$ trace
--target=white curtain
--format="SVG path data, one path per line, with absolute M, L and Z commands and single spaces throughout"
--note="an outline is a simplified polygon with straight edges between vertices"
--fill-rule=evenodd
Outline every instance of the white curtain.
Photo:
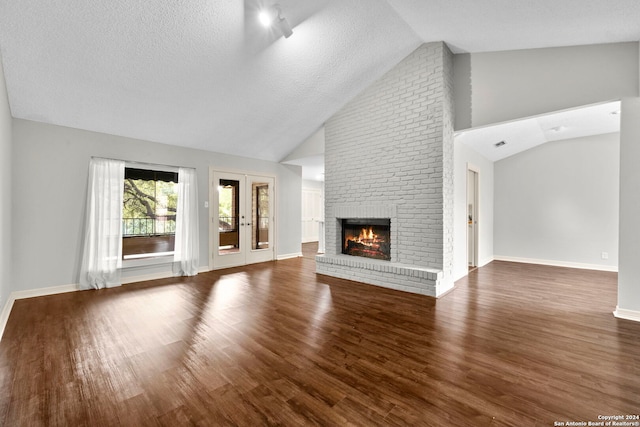
M 124 178 L 124 169 L 125 165 L 123 161 L 94 158 L 90 163 L 87 198 L 84 247 L 79 280 L 81 289 L 97 289 L 121 285 L 120 274 L 122 263 L 122 221 Z
M 198 273 L 199 261 L 199 238 L 198 215 L 197 184 L 196 169 L 186 168 L 179 168 L 178 177 L 178 192 L 177 205 L 175 238 L 174 261 L 174 274 L 179 275 L 193 276 Z

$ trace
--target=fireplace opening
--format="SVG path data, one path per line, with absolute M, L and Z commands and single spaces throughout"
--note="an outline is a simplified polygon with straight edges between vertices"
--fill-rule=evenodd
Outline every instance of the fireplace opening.
M 391 260 L 390 235 L 390 219 L 342 219 L 342 254 L 385 260 Z

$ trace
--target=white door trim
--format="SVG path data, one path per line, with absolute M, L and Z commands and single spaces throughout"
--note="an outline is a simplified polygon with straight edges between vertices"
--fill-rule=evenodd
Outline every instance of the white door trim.
M 218 230 L 217 189 L 217 185 L 214 178 L 216 174 L 242 175 L 246 181 L 249 176 L 269 178 L 273 180 L 272 203 L 271 217 L 272 221 L 272 242 L 270 242 L 273 248 L 273 260 L 277 259 L 277 220 L 278 216 L 277 207 L 277 178 L 274 174 L 236 169 L 221 169 L 210 165 L 209 170 L 209 217 L 208 222 L 209 230 L 208 234 L 209 248 L 209 270 L 227 267 L 217 267 L 214 262 L 214 255 L 217 249 L 217 244 L 219 237 Z
M 474 164 L 468 163 L 467 164 L 466 180 L 467 184 L 465 217 L 468 222 L 468 208 L 470 201 L 468 200 L 469 190 L 468 186 L 469 172 L 475 173 L 474 188 L 473 194 L 474 198 L 473 203 L 473 211 L 472 215 L 473 227 L 473 260 L 469 259 L 469 241 L 468 224 L 465 228 L 467 231 L 466 235 L 467 237 L 467 251 L 466 249 L 467 266 L 469 266 L 471 261 L 474 267 L 478 267 L 480 262 L 479 251 L 479 238 L 480 216 L 480 168 Z

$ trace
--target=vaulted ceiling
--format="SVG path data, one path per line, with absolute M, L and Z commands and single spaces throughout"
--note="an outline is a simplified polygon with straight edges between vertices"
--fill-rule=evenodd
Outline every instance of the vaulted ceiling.
M 14 117 L 188 147 L 277 161 L 282 159 L 348 101 L 424 42 L 445 40 L 454 52 L 476 52 L 640 40 L 640 3 L 636 0 L 538 0 L 534 2 L 495 0 L 279 0 L 282 11 L 294 30 L 290 38 L 258 24 L 257 14 L 260 7 L 274 2 L 263 0 L 131 0 L 90 1 L 70 0 L 0 0 L 0 46 L 11 110 Z
M 478 152 L 491 161 L 497 161 L 548 142 L 619 132 L 620 128 L 620 101 L 612 101 L 561 111 L 553 112 L 532 117 L 459 131 L 455 134 L 456 141 L 464 144 Z

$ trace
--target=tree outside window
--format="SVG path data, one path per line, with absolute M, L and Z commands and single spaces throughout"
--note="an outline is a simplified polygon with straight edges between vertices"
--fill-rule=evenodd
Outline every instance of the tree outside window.
M 150 256 L 157 252 L 164 254 L 173 251 L 177 202 L 177 173 L 129 168 L 125 168 L 125 173 L 123 207 L 123 258 Z

